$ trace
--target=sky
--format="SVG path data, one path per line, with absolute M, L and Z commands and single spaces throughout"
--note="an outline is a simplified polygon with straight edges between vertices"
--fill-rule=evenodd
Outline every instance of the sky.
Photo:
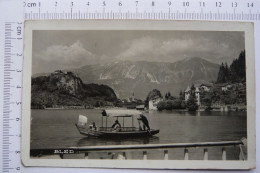
M 238 58 L 240 52 L 245 49 L 244 32 L 210 31 L 127 31 L 62 31 L 48 31 L 38 30 L 33 32 L 32 69 L 32 74 L 50 72 L 57 70 L 76 68 L 86 65 L 97 64 L 103 64 L 119 60 L 132 61 L 144 61 L 167 62 L 172 63 L 187 58 L 200 57 L 215 63 L 220 64 L 223 62 L 231 63 L 233 59 Z

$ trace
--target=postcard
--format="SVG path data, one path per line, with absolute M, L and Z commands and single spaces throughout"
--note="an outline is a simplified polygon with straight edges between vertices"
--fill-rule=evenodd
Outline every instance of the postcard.
M 72 167 L 119 168 L 174 169 L 252 169 L 256 167 L 255 110 L 255 68 L 254 45 L 254 23 L 242 22 L 163 21 L 131 20 L 76 20 L 70 21 L 62 20 L 52 21 L 25 21 L 24 59 L 23 70 L 22 123 L 22 163 L 26 166 Z

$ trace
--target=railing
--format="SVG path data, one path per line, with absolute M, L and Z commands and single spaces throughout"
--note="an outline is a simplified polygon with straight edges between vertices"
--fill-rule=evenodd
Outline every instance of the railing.
M 111 159 L 126 159 L 126 150 L 143 150 L 143 160 L 147 160 L 147 156 L 148 150 L 157 149 L 164 149 L 164 155 L 163 159 L 168 160 L 169 158 L 168 149 L 177 148 L 184 148 L 184 155 L 183 159 L 185 160 L 189 160 L 189 148 L 199 147 L 203 147 L 204 148 L 203 153 L 203 160 L 208 160 L 208 148 L 206 147 L 217 147 L 221 146 L 222 147 L 222 151 L 221 155 L 222 160 L 226 160 L 227 156 L 226 147 L 231 146 L 238 146 L 239 148 L 239 160 L 246 160 L 246 157 L 243 151 L 243 147 L 247 147 L 247 138 L 243 138 L 239 141 L 233 141 L 211 142 L 189 143 L 181 143 L 159 144 L 153 144 L 131 145 L 121 145 L 99 146 L 77 147 L 73 147 L 65 149 L 32 149 L 31 151 L 31 155 L 34 156 L 40 156 L 50 154 L 60 154 L 61 159 L 65 157 L 70 159 L 70 155 L 77 154 L 83 156 L 80 158 L 88 159 L 89 152 L 98 151 L 104 151 L 108 152 L 115 151 L 123 151 L 119 154 L 117 158 L 113 157 L 112 155 Z
M 127 132 L 136 131 L 137 130 L 136 127 L 121 127 L 117 129 L 110 127 L 99 127 L 98 130 L 101 131 L 110 131 L 111 132 L 116 130 L 122 132 Z

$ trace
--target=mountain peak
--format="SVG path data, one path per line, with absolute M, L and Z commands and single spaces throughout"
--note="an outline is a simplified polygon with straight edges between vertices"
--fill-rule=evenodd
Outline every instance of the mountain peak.
M 85 83 L 94 83 L 105 84 L 113 88 L 115 92 L 119 98 L 126 98 L 130 97 L 132 92 L 136 93 L 136 97 L 142 99 L 146 97 L 149 91 L 155 88 L 159 89 L 163 93 L 170 91 L 173 94 L 178 94 L 180 90 L 184 90 L 192 83 L 199 83 L 216 81 L 217 75 L 219 69 L 219 65 L 198 57 L 194 57 L 190 58 L 186 58 L 185 60 L 178 61 L 174 63 L 164 62 L 136 61 L 122 61 L 120 60 L 109 63 L 105 65 L 91 65 L 80 68 L 75 70 L 75 71 Z

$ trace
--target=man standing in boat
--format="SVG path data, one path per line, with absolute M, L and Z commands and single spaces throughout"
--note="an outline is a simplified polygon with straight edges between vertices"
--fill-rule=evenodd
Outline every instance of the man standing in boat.
M 139 118 L 137 119 L 140 120 L 143 124 L 143 130 L 146 130 L 146 127 L 149 132 L 150 130 L 150 128 L 148 120 L 145 116 L 141 114 Z

